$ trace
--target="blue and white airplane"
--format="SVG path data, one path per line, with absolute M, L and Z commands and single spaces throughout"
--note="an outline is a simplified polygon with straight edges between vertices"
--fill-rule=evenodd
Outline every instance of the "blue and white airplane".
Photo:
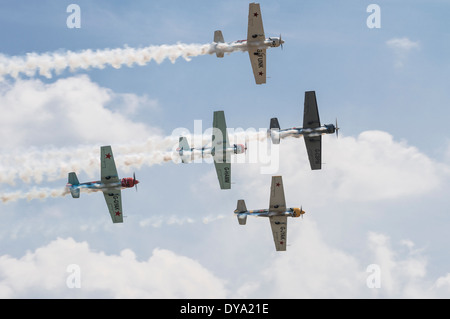
M 73 198 L 79 198 L 81 189 L 86 189 L 92 191 L 102 191 L 106 201 L 113 223 L 123 223 L 123 214 L 121 198 L 121 190 L 127 188 L 137 187 L 138 181 L 133 173 L 133 177 L 119 179 L 112 151 L 111 146 L 102 146 L 100 154 L 101 170 L 101 180 L 92 182 L 80 183 L 75 172 L 70 172 L 68 175 L 68 182 L 66 186 L 70 192 Z
M 321 169 L 322 149 L 322 135 L 336 133 L 336 137 L 338 134 L 339 128 L 336 120 L 336 125 L 330 124 L 321 125 L 319 115 L 315 91 L 305 91 L 304 107 L 303 126 L 302 128 L 295 127 L 286 129 L 281 129 L 277 118 L 272 118 L 270 121 L 270 126 L 268 133 L 274 145 L 275 144 L 279 144 L 281 139 L 291 136 L 297 138 L 303 135 L 307 151 L 311 169 L 316 170 Z
M 286 251 L 287 233 L 287 217 L 299 217 L 306 213 L 300 208 L 288 208 L 286 207 L 282 176 L 273 176 L 272 180 L 269 205 L 269 209 L 253 210 L 248 211 L 244 200 L 238 200 L 236 209 L 234 212 L 236 215 L 240 225 L 245 225 L 247 220 L 247 216 L 263 217 L 267 217 L 269 218 L 273 235 L 276 251 Z

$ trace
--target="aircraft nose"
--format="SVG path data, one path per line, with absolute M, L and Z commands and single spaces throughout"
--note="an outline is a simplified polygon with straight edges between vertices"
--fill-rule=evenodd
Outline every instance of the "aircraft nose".
M 135 185 L 140 183 L 139 180 L 135 180 L 134 183 Z

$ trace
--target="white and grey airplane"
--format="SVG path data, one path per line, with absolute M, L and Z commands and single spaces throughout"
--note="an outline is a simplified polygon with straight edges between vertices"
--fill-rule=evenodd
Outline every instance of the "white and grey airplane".
M 287 233 L 287 217 L 299 217 L 306 213 L 300 208 L 286 208 L 285 198 L 282 179 L 282 176 L 273 176 L 272 179 L 269 205 L 269 209 L 254 210 L 248 211 L 244 200 L 238 200 L 236 209 L 234 212 L 236 215 L 240 225 L 245 225 L 247 220 L 247 216 L 265 217 L 269 218 L 275 245 L 277 251 L 286 251 Z
M 221 43 L 225 43 L 222 31 L 218 30 L 214 32 L 214 39 L 215 49 L 217 57 L 222 58 L 226 52 L 230 52 L 230 47 L 233 51 L 235 50 L 248 51 L 253 71 L 256 84 L 261 84 L 266 83 L 266 48 L 282 46 L 284 42 L 280 37 L 282 36 L 265 38 L 260 7 L 259 3 L 250 3 L 249 5 L 248 26 L 247 39 L 227 43 L 225 47 L 221 48 Z
M 339 128 L 336 121 L 336 125 L 330 124 L 321 125 L 319 115 L 315 91 L 309 91 L 305 93 L 303 127 L 299 128 L 295 127 L 286 129 L 281 129 L 277 118 L 272 118 L 270 121 L 270 128 L 268 134 L 270 135 L 271 139 L 274 144 L 279 144 L 281 139 L 289 136 L 298 138 L 298 137 L 303 136 L 304 138 L 310 164 L 312 170 L 316 170 L 321 169 L 321 139 L 323 134 L 331 134 L 336 133 L 337 137 Z
M 227 130 L 224 111 L 214 111 L 213 122 L 212 147 L 203 147 L 199 149 L 190 147 L 186 137 L 179 137 L 179 146 L 177 149 L 178 154 L 183 163 L 188 163 L 198 157 L 203 158 L 210 156 L 213 156 L 216 171 L 221 189 L 231 189 L 231 154 L 241 154 L 245 152 L 247 148 L 241 144 L 236 144 L 230 145 Z

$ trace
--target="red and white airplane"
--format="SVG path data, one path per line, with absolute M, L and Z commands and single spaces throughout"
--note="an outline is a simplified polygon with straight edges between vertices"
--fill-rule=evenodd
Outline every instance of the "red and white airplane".
M 282 46 L 284 42 L 280 37 L 282 36 L 265 38 L 260 7 L 259 3 L 250 3 L 249 7 L 248 26 L 247 39 L 226 43 L 224 42 L 224 38 L 220 30 L 215 31 L 214 36 L 214 41 L 216 56 L 222 58 L 225 53 L 237 50 L 248 51 L 255 79 L 256 84 L 261 84 L 266 83 L 266 49 L 272 47 L 277 47 Z M 226 44 L 225 46 L 220 44 Z
M 66 186 L 70 192 L 73 198 L 79 198 L 81 189 L 87 189 L 91 191 L 102 191 L 106 201 L 113 223 L 123 223 L 123 214 L 121 198 L 121 189 L 136 187 L 139 182 L 135 177 L 135 173 L 131 179 L 131 177 L 119 179 L 112 151 L 111 146 L 102 146 L 100 154 L 101 170 L 101 180 L 92 182 L 83 183 L 79 183 L 78 179 L 75 172 L 70 172 L 68 175 L 68 182 Z

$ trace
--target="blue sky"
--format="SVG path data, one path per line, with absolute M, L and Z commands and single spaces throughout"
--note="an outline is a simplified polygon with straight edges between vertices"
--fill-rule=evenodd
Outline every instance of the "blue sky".
M 234 52 L 218 60 L 213 54 L 149 64 L 62 72 L 49 78 L 40 76 L 13 78 L 6 75 L 0 85 L 1 133 L 0 154 L 0 194 L 32 191 L 34 187 L 63 188 L 69 168 L 77 170 L 81 182 L 100 178 L 96 163 L 100 145 L 112 145 L 121 176 L 137 175 L 140 190 L 123 190 L 122 199 L 127 216 L 123 225 L 112 225 L 102 194 L 83 194 L 77 201 L 69 196 L 1 203 L 0 296 L 7 298 L 27 297 L 186 298 L 261 298 L 324 297 L 373 298 L 450 297 L 448 193 L 450 166 L 449 119 L 450 35 L 446 1 L 292 1 L 260 1 L 266 36 L 283 36 L 285 48 L 267 50 L 267 84 L 255 86 L 247 53 Z M 37 53 L 108 49 L 182 43 L 206 44 L 212 41 L 214 30 L 221 29 L 226 42 L 246 38 L 248 1 L 95 1 L 3 1 L 0 19 L 1 54 L 7 58 Z M 249 210 L 267 207 L 271 175 L 261 173 L 266 163 L 233 164 L 232 190 L 220 191 L 213 165 L 207 163 L 184 165 L 152 162 L 149 141 L 157 143 L 183 127 L 193 133 L 195 120 L 202 120 L 203 131 L 211 126 L 213 110 L 224 110 L 229 128 L 267 128 L 270 118 L 277 116 L 282 127 L 301 126 L 304 91 L 316 90 L 322 124 L 339 122 L 341 136 L 323 136 L 323 170 L 311 172 L 302 139 L 284 139 L 279 147 L 280 165 L 276 173 L 284 177 L 287 206 L 304 206 L 305 218 L 289 220 L 287 252 L 276 253 L 267 219 L 249 219 L 245 227 L 239 226 L 233 215 L 237 199 L 245 199 Z M 81 7 L 81 29 L 66 28 L 67 6 L 73 2 Z M 381 8 L 381 29 L 368 29 L 366 7 L 373 2 Z M 381 267 L 381 289 L 368 289 L 366 268 L 373 263 Z M 73 289 L 66 286 L 67 265 L 77 264 L 81 271 L 81 288 Z M 137 162 L 137 157 L 144 159 L 140 165 L 124 165 L 127 156 Z

